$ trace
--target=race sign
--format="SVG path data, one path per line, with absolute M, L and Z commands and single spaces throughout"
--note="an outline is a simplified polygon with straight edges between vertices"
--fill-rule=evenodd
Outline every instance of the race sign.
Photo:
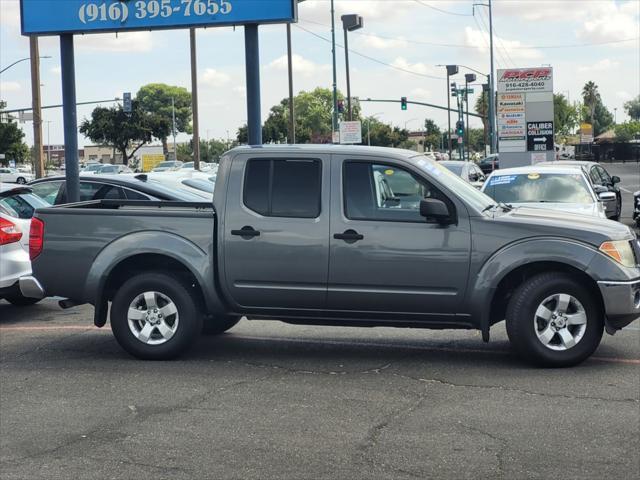
M 534 92 L 553 92 L 553 70 L 549 67 L 541 67 L 537 68 L 513 69 L 498 70 L 498 80 L 497 89 L 498 93 L 521 92 L 519 93 Z
M 553 122 L 527 122 L 527 150 L 530 152 L 545 152 L 554 150 L 554 129 Z
M 239 25 L 253 23 L 275 23 L 294 22 L 297 18 L 297 0 L 93 0 L 21 0 L 21 26 L 23 35 L 47 35 L 69 33 L 114 32 L 137 30 L 147 30 L 228 25 Z

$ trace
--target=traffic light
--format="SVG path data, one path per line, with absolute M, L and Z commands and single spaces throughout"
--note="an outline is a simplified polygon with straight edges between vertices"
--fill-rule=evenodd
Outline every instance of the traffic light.
M 451 96 L 456 97 L 458 96 L 457 84 L 454 82 L 450 84 L 451 88 Z
M 342 100 L 338 100 L 338 113 L 344 113 L 345 109 L 344 108 L 344 101 Z
M 458 120 L 456 124 L 456 133 L 458 137 L 464 137 L 464 123 L 462 120 Z
M 408 97 L 401 97 L 401 110 L 405 111 L 408 109 L 407 98 Z

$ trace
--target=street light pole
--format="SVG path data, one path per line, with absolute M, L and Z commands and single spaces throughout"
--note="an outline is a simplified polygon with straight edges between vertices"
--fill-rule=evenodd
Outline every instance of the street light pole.
M 337 77 L 336 54 L 335 27 L 335 15 L 334 0 L 331 0 L 331 25 L 332 47 L 333 80 L 333 105 L 332 128 L 332 136 L 337 131 L 338 127 L 338 109 L 337 86 Z
M 18 60 L 12 63 L 0 71 L 0 75 L 6 71 L 15 65 L 24 61 L 30 60 L 33 57 L 29 56 L 31 57 L 26 57 Z M 48 59 L 53 58 L 50 56 L 40 56 L 37 58 L 41 59 L 45 58 Z
M 347 117 L 349 121 L 352 121 L 352 105 L 350 81 L 349 55 L 348 38 L 348 32 L 357 30 L 363 27 L 363 19 L 360 15 L 350 14 L 341 16 L 344 33 L 344 41 L 346 69 L 347 93 L 347 97 L 348 113 Z
M 491 131 L 491 154 L 495 153 L 497 150 L 497 137 L 496 126 L 495 103 L 495 84 L 494 61 L 493 23 L 492 16 L 492 0 L 488 0 L 489 15 L 490 45 L 490 91 L 489 102 L 490 122 L 492 126 Z

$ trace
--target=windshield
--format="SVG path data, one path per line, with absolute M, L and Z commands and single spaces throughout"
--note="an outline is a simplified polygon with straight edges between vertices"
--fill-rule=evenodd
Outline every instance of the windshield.
M 542 173 L 532 172 L 519 174 L 502 174 L 491 176 L 483 191 L 498 202 L 509 203 L 563 203 L 586 204 L 594 203 L 594 199 L 582 174 L 576 173 Z
M 439 163 L 420 157 L 412 157 L 410 160 L 419 168 L 435 179 L 458 196 L 469 205 L 481 212 L 490 205 L 495 203 L 492 199 L 455 174 L 450 171 Z
M 173 167 L 175 165 L 174 162 L 161 162 L 156 167 L 156 168 L 160 167 L 159 168 Z
M 212 181 L 200 179 L 186 179 L 181 182 L 185 185 L 203 192 L 209 193 L 213 194 L 215 185 Z
M 104 166 L 101 164 L 90 164 L 92 165 L 87 165 L 84 171 L 96 171 L 102 168 Z
M 461 176 L 463 168 L 463 162 L 459 162 L 461 163 L 442 163 L 443 166 L 455 174 L 459 176 Z

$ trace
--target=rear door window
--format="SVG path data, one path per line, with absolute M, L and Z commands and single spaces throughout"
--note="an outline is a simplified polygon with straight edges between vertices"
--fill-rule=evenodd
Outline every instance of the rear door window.
M 49 182 L 44 182 L 30 185 L 30 187 L 36 195 L 51 205 L 55 204 L 61 188 L 63 184 L 63 181 L 53 181 Z

